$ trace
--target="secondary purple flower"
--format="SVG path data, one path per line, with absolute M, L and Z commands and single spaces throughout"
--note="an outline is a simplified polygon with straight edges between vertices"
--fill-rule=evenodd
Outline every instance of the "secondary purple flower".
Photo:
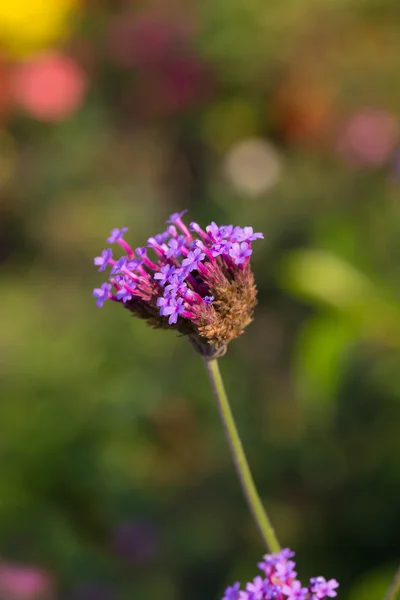
M 323 577 L 318 577 L 310 580 L 311 588 L 311 592 L 313 593 L 312 600 L 318 600 L 326 598 L 332 598 L 337 596 L 336 588 L 340 585 L 335 579 L 331 579 L 328 581 Z
M 252 582 L 246 584 L 244 592 L 236 583 L 234 587 L 226 589 L 229 591 L 233 588 L 237 596 L 233 597 L 238 600 L 325 600 L 336 596 L 336 589 L 339 585 L 335 579 L 332 579 L 327 582 L 324 577 L 318 577 L 311 579 L 309 587 L 303 587 L 300 581 L 296 579 L 296 573 L 294 570 L 295 562 L 289 559 L 293 558 L 294 554 L 290 549 L 286 548 L 279 552 L 265 555 L 263 561 L 257 564 L 264 573 L 264 577 L 260 576 L 256 577 Z
M 111 243 L 115 243 L 119 241 L 123 237 L 124 233 L 128 231 L 128 227 L 125 227 L 120 229 L 116 228 L 112 229 L 111 234 L 109 238 L 107 238 L 107 242 L 111 244 Z
M 99 267 L 99 272 L 104 271 L 109 263 L 112 259 L 113 254 L 111 248 L 104 250 L 103 249 L 100 256 L 94 258 L 94 265 Z
M 100 288 L 95 288 L 93 291 L 93 296 L 97 298 L 96 303 L 97 306 L 101 308 L 106 300 L 110 297 L 110 294 L 112 286 L 111 285 L 107 283 L 103 283 Z
M 112 230 L 109 240 L 118 243 L 126 254 L 114 260 L 111 249 L 104 250 L 94 261 L 101 271 L 111 264 L 110 280 L 107 285 L 114 286 L 114 292 L 97 287 L 96 298 L 100 307 L 108 297 L 119 302 L 137 317 L 145 319 L 150 325 L 167 329 L 173 328 L 187 337 L 199 352 L 207 357 L 223 355 L 228 343 L 240 335 L 251 321 L 256 299 L 256 289 L 248 258 L 251 253 L 251 238 L 255 236 L 252 229 L 212 223 L 204 229 L 192 221 L 190 231 L 182 219 L 185 211 L 171 214 L 166 231 L 148 239 L 147 247 L 142 246 L 133 250 L 123 238 L 126 228 Z M 239 243 L 237 239 L 238 235 L 246 235 L 248 239 Z
M 170 278 L 174 273 L 176 269 L 176 267 L 172 265 L 166 265 L 162 267 L 161 267 L 159 272 L 154 273 L 154 279 L 158 281 L 161 286 L 163 286 L 168 282 Z
M 238 581 L 231 586 L 227 588 L 226 589 L 223 597 L 222 600 L 238 600 L 239 596 L 240 584 Z
M 282 589 L 282 593 L 286 595 L 288 600 L 307 600 L 308 594 L 308 588 L 302 587 L 300 581 L 293 581 L 291 585 L 285 585 Z
M 243 264 L 248 257 L 253 253 L 247 242 L 243 242 L 241 243 L 234 243 L 229 251 L 229 255 L 237 265 Z

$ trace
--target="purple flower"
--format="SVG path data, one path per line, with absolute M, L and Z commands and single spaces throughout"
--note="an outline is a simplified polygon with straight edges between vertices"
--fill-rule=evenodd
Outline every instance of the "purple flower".
M 99 267 L 99 272 L 104 271 L 109 263 L 110 260 L 112 260 L 112 251 L 109 247 L 109 249 L 103 250 L 102 249 L 101 256 L 95 257 L 94 261 L 94 265 Z
M 156 272 L 154 275 L 154 280 L 159 280 L 159 285 L 163 286 L 168 282 L 170 278 L 174 273 L 176 269 L 176 267 L 172 265 L 165 265 L 160 268 L 160 272 Z
M 220 227 L 213 221 L 205 230 L 193 221 L 189 229 L 182 220 L 185 210 L 170 215 L 166 230 L 148 239 L 148 246 L 134 249 L 122 238 L 127 228 L 113 229 L 109 238 L 110 243 L 117 242 L 125 255 L 114 260 L 111 249 L 104 250 L 94 261 L 101 271 L 111 264 L 109 289 L 97 288 L 95 292 L 97 302 L 100 307 L 108 297 L 125 305 L 133 315 L 146 320 L 151 325 L 165 329 L 174 324 L 181 335 L 188 336 L 195 349 L 205 356 L 221 355 L 228 343 L 240 335 L 245 327 L 251 322 L 253 310 L 256 303 L 256 287 L 248 258 L 251 253 L 250 241 L 261 236 L 250 229 L 224 225 Z M 240 600 L 248 597 L 248 592 L 240 591 Z
M 308 588 L 302 587 L 300 581 L 294 580 L 290 586 L 288 585 L 283 586 L 282 593 L 287 596 L 287 600 L 307 600 L 308 592 Z
M 223 597 L 222 600 L 237 600 L 239 596 L 240 583 L 236 582 L 231 586 L 227 588 L 226 589 Z
M 234 243 L 231 248 L 229 252 L 229 256 L 234 260 L 235 264 L 239 265 L 244 263 L 245 259 L 252 254 L 252 250 L 246 242 L 239 243 Z
M 128 231 L 128 227 L 125 227 L 120 229 L 116 228 L 112 229 L 110 237 L 107 240 L 108 243 L 115 243 L 117 242 L 123 237 L 124 233 Z
M 181 235 L 176 238 L 173 238 L 169 240 L 168 244 L 169 248 L 166 253 L 167 258 L 173 258 L 171 257 L 178 258 L 182 253 L 182 251 L 185 245 L 186 241 L 185 236 Z
M 325 598 L 332 598 L 337 595 L 336 588 L 340 585 L 335 579 L 331 579 L 328 581 L 323 577 L 317 577 L 310 580 L 312 596 L 313 600 L 321 600 Z
M 182 266 L 189 272 L 198 268 L 198 264 L 205 258 L 205 254 L 200 248 L 196 248 L 189 252 L 187 257 L 182 261 Z
M 169 316 L 169 325 L 176 324 L 179 316 L 186 310 L 183 304 L 184 301 L 183 298 L 173 298 L 171 297 L 168 304 L 163 308 L 163 316 Z
M 111 291 L 111 284 L 105 283 L 103 283 L 100 288 L 95 288 L 93 291 L 93 296 L 97 298 L 96 305 L 101 308 L 106 300 L 108 299 Z

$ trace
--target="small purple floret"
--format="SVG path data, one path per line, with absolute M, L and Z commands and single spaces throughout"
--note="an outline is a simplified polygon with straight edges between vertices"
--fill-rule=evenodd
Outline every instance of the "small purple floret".
M 248 243 L 243 242 L 241 243 L 234 243 L 229 251 L 229 255 L 237 265 L 243 264 L 246 259 L 253 253 Z
M 296 571 L 294 569 L 295 565 L 294 561 L 287 560 L 289 561 L 282 562 L 277 564 L 275 568 L 276 568 L 276 573 L 279 579 L 284 580 L 290 579 L 294 579 L 297 575 Z
M 180 316 L 185 310 L 183 303 L 184 302 L 183 298 L 170 298 L 168 305 L 163 308 L 163 316 L 169 316 L 169 321 L 168 321 L 170 325 L 178 323 L 177 322 L 179 314 Z
M 337 593 L 336 590 L 339 584 L 335 579 L 331 579 L 328 581 L 323 577 L 318 577 L 310 580 L 311 586 L 311 591 L 313 594 L 313 600 L 321 600 L 325 598 L 331 598 L 336 597 Z
M 126 263 L 126 267 L 129 271 L 133 271 L 133 272 L 140 267 L 143 263 L 142 259 L 138 258 L 135 258 L 130 260 Z
M 286 595 L 288 600 L 307 600 L 308 592 L 308 588 L 302 587 L 300 581 L 293 581 L 291 585 L 285 585 L 282 589 L 282 593 Z
M 166 231 L 155 235 L 155 239 L 158 244 L 163 244 L 170 236 L 171 235 L 169 231 L 167 229 Z
M 186 240 L 184 236 L 180 234 L 177 238 L 173 238 L 169 240 L 168 244 L 169 248 L 166 253 L 167 258 L 173 258 L 171 257 L 178 258 L 182 253 L 182 251 L 185 246 Z
M 169 281 L 171 277 L 174 273 L 176 269 L 176 267 L 172 265 L 165 265 L 160 268 L 160 271 L 155 273 L 154 275 L 154 279 L 158 281 L 161 286 L 163 286 Z
M 242 228 L 238 227 L 233 231 L 232 240 L 238 242 L 249 242 L 253 241 L 257 239 L 263 239 L 264 237 L 262 233 L 254 233 L 252 227 L 246 227 Z
M 214 299 L 214 297 L 212 296 L 205 296 L 203 299 L 204 303 L 208 305 L 211 305 L 213 303 Z
M 198 264 L 205 258 L 205 253 L 202 252 L 201 248 L 195 248 L 194 250 L 189 252 L 187 257 L 182 261 L 182 266 L 190 272 L 198 268 Z
M 104 250 L 101 252 L 101 256 L 95 257 L 94 261 L 94 265 L 99 267 L 99 272 L 104 271 L 106 268 L 110 260 L 112 260 L 112 251 L 109 247 L 108 249 Z
M 115 243 L 119 241 L 123 237 L 124 233 L 128 231 L 128 227 L 125 227 L 120 229 L 116 228 L 112 229 L 110 237 L 107 240 L 108 243 Z
M 222 599 L 223 600 L 237 600 L 239 597 L 240 584 L 241 583 L 237 582 L 227 588 L 226 589 L 224 595 Z
M 229 255 L 230 251 L 232 247 L 232 243 L 228 241 L 224 241 L 213 244 L 211 248 L 211 252 L 214 257 L 225 254 L 225 255 Z
M 135 249 L 135 252 L 139 258 L 143 259 L 144 258 L 147 256 L 147 251 L 146 247 L 139 247 Z
M 187 211 L 187 209 L 184 210 L 180 212 L 176 212 L 170 215 L 169 219 L 167 220 L 167 224 L 174 224 L 181 220 L 181 218 Z
M 124 303 L 132 299 L 132 294 L 127 290 L 123 288 L 122 288 L 115 293 L 116 297 L 124 302 Z
M 108 299 L 111 291 L 111 284 L 105 283 L 103 283 L 100 288 L 95 288 L 93 291 L 93 296 L 97 298 L 96 303 L 97 306 L 101 308 L 106 300 Z
M 128 258 L 126 257 L 121 257 L 115 264 L 112 268 L 110 272 L 111 274 L 112 275 L 120 273 L 126 265 L 128 260 Z

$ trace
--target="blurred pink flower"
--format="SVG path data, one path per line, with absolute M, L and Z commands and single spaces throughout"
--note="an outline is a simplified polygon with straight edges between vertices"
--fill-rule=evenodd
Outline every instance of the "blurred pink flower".
M 134 108 L 141 118 L 150 118 L 168 116 L 175 113 L 183 111 L 202 104 L 210 98 L 215 88 L 213 76 L 202 62 L 194 56 L 184 56 L 176 60 L 172 60 L 157 71 L 150 74 L 144 74 L 140 85 L 136 91 L 133 101 Z
M 149 67 L 158 65 L 164 62 L 170 55 L 179 50 L 180 45 L 187 39 L 184 27 L 170 21 L 151 16 L 138 16 L 133 14 L 119 16 L 111 23 L 108 33 L 108 47 L 111 55 L 115 62 L 124 67 Z
M 375 109 L 370 109 L 366 108 L 359 112 L 350 119 L 341 134 L 338 141 L 338 149 L 340 153 L 348 163 L 354 166 L 364 167 L 379 167 L 384 165 L 388 161 L 396 146 L 398 140 L 399 128 L 396 117 L 387 111 Z
M 18 565 L 6 562 L 0 562 L 0 597 L 9 600 L 35 600 L 44 597 L 49 594 L 52 588 L 52 583 L 49 574 L 39 567 Z
M 39 120 L 54 122 L 60 121 L 69 117 L 80 107 L 83 101 L 87 85 L 86 76 L 78 64 L 68 56 L 57 53 L 48 53 L 36 57 L 28 61 L 15 66 L 13 85 L 14 100 L 28 113 Z

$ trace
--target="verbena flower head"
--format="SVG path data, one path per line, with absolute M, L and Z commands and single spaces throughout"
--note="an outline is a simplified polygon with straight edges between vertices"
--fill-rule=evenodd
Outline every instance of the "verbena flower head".
M 221 355 L 225 352 L 227 344 L 240 335 L 251 320 L 256 301 L 256 289 L 250 263 L 253 241 L 263 237 L 262 233 L 254 233 L 252 227 L 219 226 L 213 222 L 203 230 L 199 224 L 192 222 L 188 228 L 182 219 L 184 212 L 172 214 L 168 220 L 166 231 L 149 238 L 146 246 L 133 249 L 124 238 L 127 228 L 113 229 L 107 240 L 109 244 L 118 244 L 124 252 L 123 256 L 115 258 L 111 247 L 104 250 L 93 260 L 100 272 L 110 267 L 110 279 L 92 292 L 100 308 L 107 299 L 121 303 L 135 316 L 144 319 L 153 327 L 176 330 L 189 338 L 197 350 L 209 357 Z
M 247 583 L 244 589 L 240 590 L 240 584 L 236 583 L 226 589 L 222 600 L 324 600 L 330 598 L 334 598 L 337 594 L 336 590 L 339 585 L 335 578 L 328 581 L 323 577 L 311 578 L 308 586 L 304 586 L 297 578 L 297 574 L 294 570 L 295 562 L 290 560 L 295 555 L 292 551 L 286 548 L 277 553 L 265 555 L 262 562 L 257 564 L 264 576 L 258 576 L 251 582 Z

